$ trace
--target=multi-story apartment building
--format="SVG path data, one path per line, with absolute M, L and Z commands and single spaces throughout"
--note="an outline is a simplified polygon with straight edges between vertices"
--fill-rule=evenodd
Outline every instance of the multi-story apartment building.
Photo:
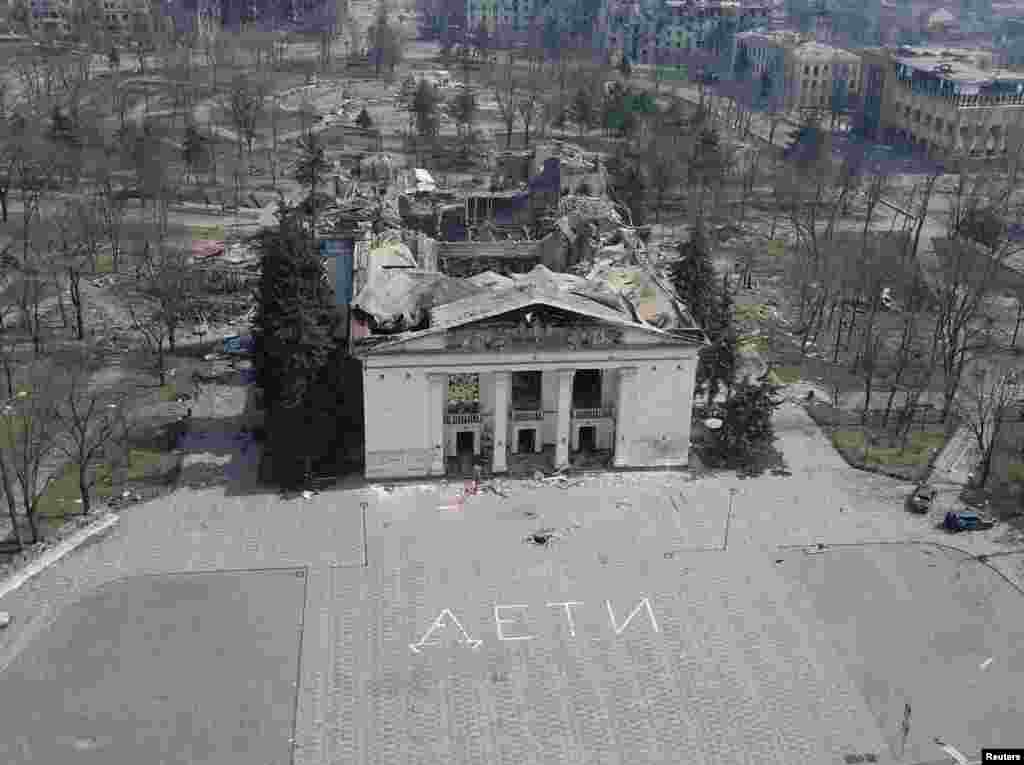
M 741 3 L 736 0 L 602 0 L 592 18 L 580 18 L 579 14 L 589 7 L 587 3 L 557 2 L 553 0 L 467 0 L 466 10 L 467 26 L 471 31 L 484 24 L 501 40 L 513 41 L 524 38 L 533 25 L 554 24 L 564 36 L 588 29 L 593 47 L 608 54 L 615 60 L 624 56 L 635 64 L 673 63 L 695 49 L 727 56 L 731 53 L 734 33 L 766 24 L 771 10 L 767 3 Z
M 893 49 L 874 49 L 863 52 L 862 80 L 865 97 L 860 130 L 874 140 L 904 143 L 920 150 L 939 155 L 995 156 L 1006 152 L 1008 131 L 1024 126 L 1024 73 L 994 69 L 992 53 L 985 51 L 917 47 Z
M 786 102 L 789 109 L 824 109 L 836 112 L 845 112 L 858 101 L 860 90 L 860 59 L 852 52 L 814 41 L 806 41 L 788 50 L 784 77 L 787 84 Z
M 72 17 L 72 0 L 31 0 L 30 5 L 33 33 L 51 36 L 64 36 L 70 33 Z
M 277 29 L 289 28 L 316 31 L 333 27 L 340 5 L 334 0 L 162 0 L 163 7 L 179 27 L 188 27 L 197 23 L 233 29 L 248 25 L 264 28 Z M 112 0 L 117 3 L 126 0 Z
M 835 112 L 846 112 L 858 101 L 860 90 L 860 59 L 851 52 L 812 40 L 791 31 L 771 32 L 759 30 L 737 34 L 737 46 L 734 58 L 734 71 L 738 77 L 757 77 L 763 81 L 762 95 L 774 97 L 782 110 L 827 110 Z
M 503 40 L 521 38 L 527 33 L 535 19 L 545 18 L 551 4 L 542 0 L 467 0 L 466 11 L 468 31 L 472 32 L 483 25 L 494 35 Z
M 697 51 L 728 62 L 732 57 L 736 33 L 767 24 L 771 7 L 762 3 L 741 4 L 735 0 L 662 0 L 658 2 L 637 2 L 633 0 L 608 0 L 596 26 L 595 44 L 615 57 L 624 56 L 632 62 L 642 64 L 675 64 L 684 62 Z

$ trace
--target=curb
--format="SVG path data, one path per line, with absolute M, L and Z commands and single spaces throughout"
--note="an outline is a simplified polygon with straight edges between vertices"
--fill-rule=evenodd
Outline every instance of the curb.
M 51 548 L 0 584 L 0 599 L 17 590 L 34 577 L 79 547 L 89 539 L 105 531 L 118 523 L 120 518 L 117 514 L 111 513 L 100 520 L 81 529 Z

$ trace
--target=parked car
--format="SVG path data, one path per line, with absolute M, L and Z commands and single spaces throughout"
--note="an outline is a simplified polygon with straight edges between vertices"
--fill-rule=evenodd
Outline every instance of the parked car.
M 920 484 L 908 498 L 908 508 L 911 512 L 926 513 L 930 510 L 938 490 L 934 487 L 927 484 Z

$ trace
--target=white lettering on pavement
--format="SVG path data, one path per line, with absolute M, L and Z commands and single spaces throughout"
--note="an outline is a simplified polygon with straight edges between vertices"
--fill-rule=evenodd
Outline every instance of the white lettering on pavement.
M 503 624 L 511 623 L 514 620 L 508 619 L 501 619 L 500 610 L 505 609 L 527 609 L 528 605 L 497 605 L 493 607 L 498 637 L 499 640 L 507 641 L 512 640 L 531 640 L 536 636 L 530 635 L 506 636 L 503 632 Z
M 437 630 L 444 629 L 445 625 L 444 619 L 447 616 L 460 632 L 462 636 L 460 643 L 467 644 L 475 650 L 482 644 L 481 640 L 471 638 L 450 609 L 443 609 L 431 626 L 418 642 L 410 644 L 410 647 L 413 652 L 419 654 L 421 648 L 427 645 L 438 645 L 438 642 L 429 643 L 427 642 L 431 635 Z
M 547 603 L 547 607 L 555 607 L 560 606 L 564 607 L 570 630 L 570 636 L 575 637 L 575 626 L 571 608 L 571 606 L 578 605 L 584 605 L 580 602 L 574 601 L 568 601 L 566 602 L 557 602 Z
M 626 628 L 642 607 L 646 607 L 653 628 L 655 632 L 660 632 L 651 606 L 649 600 L 645 597 L 629 615 L 621 627 L 617 626 L 615 617 L 610 600 L 606 600 L 606 605 L 613 629 L 616 635 L 620 635 Z

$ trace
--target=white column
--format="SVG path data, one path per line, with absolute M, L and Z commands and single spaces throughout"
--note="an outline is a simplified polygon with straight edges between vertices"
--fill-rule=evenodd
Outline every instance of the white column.
M 571 424 L 572 388 L 575 371 L 573 368 L 568 370 L 558 370 L 557 375 L 558 383 L 556 432 L 555 469 L 569 465 L 570 430 Z
M 509 372 L 495 372 L 494 377 L 494 423 L 492 472 L 496 474 L 507 472 L 507 451 L 509 403 Z
M 623 467 L 629 465 L 629 457 L 628 450 L 633 403 L 635 396 L 635 383 L 637 370 L 636 366 L 618 369 L 618 387 L 617 406 L 615 414 L 615 422 L 614 467 Z
M 445 429 L 444 418 L 446 413 L 447 397 L 447 375 L 443 373 L 428 373 L 429 382 L 430 446 L 432 450 L 431 469 L 431 475 L 443 475 L 445 471 Z

